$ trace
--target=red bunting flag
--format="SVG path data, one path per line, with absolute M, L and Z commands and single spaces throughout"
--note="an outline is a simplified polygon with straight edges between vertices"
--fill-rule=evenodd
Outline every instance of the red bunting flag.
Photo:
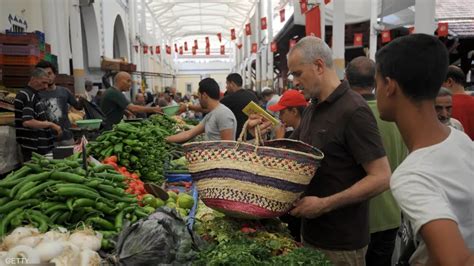
M 174 44 L 175 52 L 178 53 L 178 47 L 176 43 Z
M 205 37 L 206 47 L 210 47 L 209 37 Z
M 197 50 L 198 48 L 198 41 L 196 40 L 194 40 L 194 46 Z
M 308 10 L 308 5 L 307 0 L 300 0 L 300 6 L 301 14 L 305 14 Z
M 206 55 L 210 55 L 210 48 L 208 45 L 205 49 L 205 51 Z
M 144 54 L 148 54 L 148 47 L 149 46 L 145 45 L 143 47 L 143 52 Z
M 221 33 L 217 33 L 217 35 L 219 42 L 222 42 L 222 34 Z
M 243 44 L 237 44 L 237 48 L 240 49 L 242 48 Z
M 156 46 L 155 48 L 155 52 L 156 54 L 160 54 L 161 52 L 160 46 Z
M 385 30 L 387 31 L 382 31 L 381 36 L 382 43 L 386 43 L 391 41 L 391 34 L 390 30 Z
M 252 34 L 251 31 L 251 24 L 249 23 L 248 22 L 245 26 L 245 31 L 247 36 Z
M 252 53 L 257 53 L 257 49 L 258 49 L 257 43 L 252 43 L 251 50 Z
M 266 30 L 267 28 L 267 19 L 266 17 L 262 17 L 261 20 L 261 30 Z
M 154 53 L 153 46 L 149 46 L 150 52 L 152 56 Z
M 179 48 L 179 54 L 182 55 L 183 55 L 183 48 L 181 45 Z
M 230 32 L 231 30 L 231 40 L 235 40 L 236 38 L 236 36 L 235 29 L 231 29 Z
M 192 49 L 192 55 L 196 55 L 196 47 L 193 46 Z
M 187 51 L 188 51 L 188 46 L 187 42 L 184 42 L 184 50 Z
M 353 45 L 356 46 L 363 46 L 363 34 L 361 33 L 356 33 L 354 34 L 354 38 Z
M 278 51 L 278 49 L 277 42 L 273 41 L 271 43 L 271 51 L 274 53 Z
M 324 2 L 326 5 L 332 0 L 324 0 Z
M 295 46 L 297 42 L 295 39 L 290 39 L 289 43 L 289 47 L 291 48 Z
M 440 37 L 444 37 L 448 36 L 448 23 L 446 22 L 439 22 L 438 24 L 437 35 Z
M 220 53 L 221 55 L 225 55 L 225 47 L 226 46 L 222 45 L 220 47 Z
M 306 25 L 305 30 L 306 36 L 312 36 L 321 37 L 321 14 L 319 6 L 315 6 L 315 7 L 308 11 L 305 15 L 305 21 Z
M 280 15 L 280 22 L 284 22 L 285 20 L 285 9 L 283 9 L 285 8 L 281 9 L 279 13 Z
M 409 27 L 408 31 L 409 29 L 409 34 L 413 34 L 415 32 L 415 28 L 413 27 Z
M 137 54 L 138 52 L 139 45 L 134 45 L 134 47 Z
M 166 46 L 166 52 L 167 54 L 171 54 L 171 46 L 167 45 Z

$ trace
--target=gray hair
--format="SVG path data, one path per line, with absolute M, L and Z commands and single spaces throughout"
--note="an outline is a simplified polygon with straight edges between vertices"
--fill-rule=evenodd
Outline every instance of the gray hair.
M 302 55 L 303 63 L 313 63 L 315 60 L 320 59 L 325 63 L 328 68 L 333 68 L 333 60 L 332 51 L 330 47 L 321 39 L 313 36 L 306 36 L 297 42 L 295 46 L 289 50 L 289 54 L 298 49 Z
M 47 77 L 49 76 L 47 72 L 42 68 L 35 68 L 31 73 L 31 77 L 34 78 L 38 78 Z
M 438 93 L 437 97 L 450 96 L 452 96 L 452 92 L 448 89 L 444 87 L 441 87 Z

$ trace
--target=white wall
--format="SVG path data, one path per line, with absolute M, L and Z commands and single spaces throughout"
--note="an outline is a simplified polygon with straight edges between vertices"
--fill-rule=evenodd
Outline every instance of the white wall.
M 27 31 L 34 31 L 36 30 L 43 31 L 43 26 L 41 10 L 41 1 L 33 0 L 2 0 L 0 10 L 0 32 L 4 33 L 6 29 L 9 30 L 11 25 L 7 17 L 11 14 L 14 17 L 20 18 L 27 21 L 28 26 Z

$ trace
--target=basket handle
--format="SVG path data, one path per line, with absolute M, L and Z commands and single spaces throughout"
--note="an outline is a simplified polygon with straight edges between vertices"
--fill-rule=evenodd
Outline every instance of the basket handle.
M 255 139 L 254 143 L 257 147 L 261 145 L 263 146 L 264 144 L 263 140 L 261 136 L 261 132 L 260 127 L 258 124 L 255 128 Z M 245 142 L 247 137 L 248 125 L 249 120 L 247 120 L 244 124 L 242 130 L 238 139 L 237 142 Z

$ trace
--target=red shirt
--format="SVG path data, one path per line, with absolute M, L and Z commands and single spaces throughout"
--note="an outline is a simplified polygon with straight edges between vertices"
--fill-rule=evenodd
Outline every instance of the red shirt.
M 452 113 L 452 117 L 459 120 L 463 126 L 466 134 L 474 141 L 474 97 L 466 94 L 454 94 L 452 97 L 453 102 Z

